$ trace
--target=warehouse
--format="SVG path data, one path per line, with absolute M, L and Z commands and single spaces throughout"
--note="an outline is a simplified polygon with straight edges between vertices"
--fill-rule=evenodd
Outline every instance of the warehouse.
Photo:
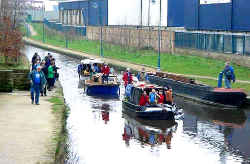
M 191 1 L 185 1 L 185 7 L 184 12 L 185 18 L 184 23 L 185 28 L 191 30 L 209 30 L 232 31 L 250 31 L 250 20 L 249 22 L 250 9 L 249 0 L 193 0 Z
M 162 25 L 160 26 L 180 27 L 184 27 L 184 0 L 121 0 L 84 0 L 80 1 L 63 2 L 59 3 L 59 16 L 60 22 L 64 24 L 77 25 L 89 25 L 93 26 L 104 25 L 131 25 L 136 26 L 140 25 L 145 26 L 155 26 Z
M 108 9 L 108 0 L 84 0 L 80 1 L 76 1 L 66 2 L 59 3 L 59 22 L 63 24 L 74 25 L 107 25 L 108 21 L 107 11 Z M 99 18 L 102 17 L 101 19 Z

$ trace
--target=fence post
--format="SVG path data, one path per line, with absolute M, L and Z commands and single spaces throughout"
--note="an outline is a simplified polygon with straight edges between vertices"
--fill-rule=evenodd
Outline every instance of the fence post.
M 244 34 L 243 39 L 243 54 L 242 54 L 244 57 L 245 53 L 245 46 L 246 36 Z
M 236 53 L 235 52 L 235 48 L 234 37 L 232 34 L 232 54 Z
M 43 19 L 43 43 L 45 43 L 45 24 L 44 26 L 45 19 Z
M 222 35 L 223 37 L 222 50 L 223 53 L 225 53 L 225 35 L 224 34 Z

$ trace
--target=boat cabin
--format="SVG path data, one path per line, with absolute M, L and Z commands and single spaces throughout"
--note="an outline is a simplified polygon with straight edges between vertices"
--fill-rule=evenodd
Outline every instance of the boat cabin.
M 88 80 L 91 75 L 93 72 L 98 73 L 102 72 L 101 71 L 101 67 L 103 66 L 104 62 L 98 59 L 94 59 L 90 58 L 92 59 L 85 59 L 81 61 L 82 66 L 81 75 L 81 79 L 84 80 Z
M 167 96 L 166 93 L 169 89 L 169 88 L 157 86 L 157 85 L 141 83 L 142 84 L 139 84 L 135 86 L 131 86 L 131 89 L 129 90 L 126 89 L 126 92 L 130 92 L 131 93 L 126 93 L 126 95 L 130 95 L 127 97 L 129 102 L 135 105 L 139 105 L 140 99 L 143 94 L 144 91 L 146 91 L 148 97 L 150 93 L 154 89 L 159 96 L 159 94 L 161 91 L 164 97 L 164 99 L 163 104 L 167 104 L 166 97 Z M 149 105 L 150 107 L 150 104 Z

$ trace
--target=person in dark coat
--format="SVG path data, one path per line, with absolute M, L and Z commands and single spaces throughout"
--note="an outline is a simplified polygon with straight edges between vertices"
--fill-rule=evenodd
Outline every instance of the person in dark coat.
M 47 85 L 48 73 L 48 69 L 45 64 L 46 63 L 44 59 L 41 63 L 41 70 L 43 73 L 45 77 L 46 81 L 46 83 L 43 87 L 40 92 L 41 92 L 41 96 L 47 96 Z
M 231 81 L 235 82 L 235 78 L 236 80 L 235 76 L 234 69 L 230 64 L 231 63 L 227 62 L 225 64 L 224 70 L 222 71 L 224 75 L 225 83 L 225 88 L 230 89 L 231 87 Z

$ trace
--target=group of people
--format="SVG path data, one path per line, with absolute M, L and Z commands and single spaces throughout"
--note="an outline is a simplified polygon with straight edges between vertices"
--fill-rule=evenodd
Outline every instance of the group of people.
M 111 73 L 113 73 L 113 68 L 110 68 L 107 63 L 101 64 L 94 63 L 93 65 L 89 64 L 84 64 L 84 63 L 83 59 L 79 65 L 78 64 L 78 68 L 77 71 L 78 69 L 79 80 L 82 75 L 84 76 L 88 76 L 92 77 L 93 74 L 101 73 L 102 75 L 102 83 L 104 83 L 106 81 L 108 84 L 108 78 Z
M 39 97 L 41 93 L 41 96 L 47 96 L 47 90 L 50 91 L 53 89 L 55 82 L 58 79 L 59 75 L 57 71 L 58 69 L 58 67 L 56 67 L 55 60 L 51 54 L 49 52 L 42 61 L 41 58 L 38 54 L 39 53 L 35 53 L 32 58 L 30 71 L 29 76 L 30 81 L 31 85 L 31 103 L 34 104 L 39 105 Z
M 173 104 L 173 102 L 172 89 L 171 88 L 165 91 L 159 90 L 161 91 L 156 91 L 155 89 L 151 89 L 153 90 L 148 94 L 147 95 L 147 91 L 144 90 L 144 91 L 140 98 L 139 103 L 140 106 L 154 106 L 158 104 L 160 105 L 165 103 L 171 105 Z M 165 93 L 165 94 L 163 93 L 164 91 Z

